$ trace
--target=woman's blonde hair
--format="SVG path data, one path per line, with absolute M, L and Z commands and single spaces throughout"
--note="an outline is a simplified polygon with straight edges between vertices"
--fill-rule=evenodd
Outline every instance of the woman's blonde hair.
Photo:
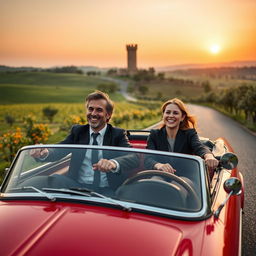
M 167 101 L 163 104 L 161 108 L 162 112 L 162 115 L 165 111 L 166 107 L 170 104 L 174 104 L 178 106 L 181 111 L 184 116 L 185 114 L 185 116 L 184 120 L 180 123 L 180 129 L 183 130 L 191 128 L 196 128 L 196 120 L 194 116 L 190 115 L 188 110 L 184 103 L 180 99 L 176 98 L 174 98 Z M 166 126 L 163 123 L 162 127 Z

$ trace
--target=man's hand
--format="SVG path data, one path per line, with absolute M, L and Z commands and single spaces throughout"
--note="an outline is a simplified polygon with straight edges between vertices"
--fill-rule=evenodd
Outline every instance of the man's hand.
M 49 153 L 48 149 L 46 148 L 37 148 L 35 149 L 31 149 L 30 152 L 30 156 L 34 157 L 35 158 L 43 159 L 47 157 Z
M 154 167 L 155 169 L 170 173 L 174 174 L 176 171 L 170 164 L 166 163 L 167 164 L 158 163 L 154 165 Z
M 108 172 L 116 169 L 117 167 L 116 163 L 114 161 L 106 159 L 102 159 L 97 162 L 99 163 L 93 164 L 93 170 L 96 170 L 104 172 Z

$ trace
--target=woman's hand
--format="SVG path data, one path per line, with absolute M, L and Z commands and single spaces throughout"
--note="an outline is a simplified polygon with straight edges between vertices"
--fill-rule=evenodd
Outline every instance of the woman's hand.
M 212 154 L 205 154 L 204 157 L 206 164 L 210 169 L 214 169 L 218 166 L 219 162 Z
M 154 165 L 154 167 L 155 169 L 170 173 L 174 174 L 176 171 L 170 164 L 166 163 L 167 164 L 158 163 Z

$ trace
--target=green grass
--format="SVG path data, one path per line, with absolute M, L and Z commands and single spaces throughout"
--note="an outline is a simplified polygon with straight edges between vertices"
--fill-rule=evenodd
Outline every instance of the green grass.
M 149 89 L 147 93 L 146 94 L 147 97 L 151 97 L 153 98 L 157 97 L 158 93 L 162 93 L 162 98 L 169 99 L 175 97 L 190 98 L 195 97 L 203 93 L 203 88 L 199 86 L 187 84 L 177 84 L 174 82 L 170 82 L 166 81 L 154 82 L 154 81 L 149 83 L 145 83 L 145 86 Z M 141 96 L 138 91 L 135 94 L 136 97 Z
M 84 75 L 74 74 L 46 73 L 48 72 L 22 72 L 20 73 L 0 73 L 0 100 L 1 104 L 33 103 L 54 103 L 63 102 L 68 103 L 83 102 L 87 94 L 95 90 L 99 84 L 110 83 L 95 77 L 88 77 Z M 114 93 L 111 97 L 114 101 L 123 100 L 122 96 Z
M 50 86 L 44 86 L 40 88 L 36 87 L 33 85 L 18 85 L 6 84 L 4 85 L 0 85 L 0 89 L 1 93 L 0 100 L 2 104 L 26 103 L 37 103 L 60 102 L 82 102 L 87 94 L 93 90 L 92 88 L 84 87 L 85 88 L 73 87 L 68 87 L 58 86 L 54 87 Z
M 173 72 L 166 72 L 166 78 L 170 78 L 170 77 L 179 79 L 192 80 L 195 82 L 199 82 L 200 83 L 205 81 L 209 81 L 211 86 L 216 89 L 216 88 L 220 89 L 243 85 L 243 84 L 254 85 L 256 86 L 256 81 L 248 80 L 244 80 L 225 78 L 213 78 L 207 75 L 186 75 Z
M 76 87 L 80 87 L 89 86 L 92 88 L 96 86 L 100 82 L 101 84 L 102 80 L 96 78 L 78 74 L 61 73 L 41 72 L 22 72 L 18 73 L 0 73 L 0 84 L 14 84 L 19 85 L 17 84 L 27 85 L 48 86 L 59 86 Z

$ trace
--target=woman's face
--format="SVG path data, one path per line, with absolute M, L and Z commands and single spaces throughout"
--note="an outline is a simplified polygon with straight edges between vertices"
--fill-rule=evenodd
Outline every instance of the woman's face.
M 166 126 L 167 127 L 172 129 L 175 128 L 179 128 L 180 122 L 184 121 L 185 115 L 182 114 L 182 112 L 179 107 L 175 104 L 170 104 L 168 105 L 167 105 L 163 114 L 163 121 Z

